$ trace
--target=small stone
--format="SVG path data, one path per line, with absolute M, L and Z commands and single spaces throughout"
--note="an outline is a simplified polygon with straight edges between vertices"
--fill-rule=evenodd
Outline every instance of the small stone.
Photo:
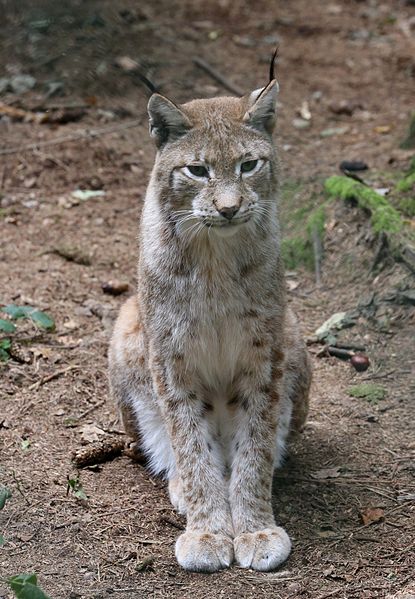
M 31 209 L 40 207 L 39 206 L 39 202 L 36 200 L 28 200 L 26 201 L 22 201 L 22 205 L 25 207 Z
M 309 128 L 311 124 L 310 121 L 302 119 L 303 118 L 294 118 L 292 122 L 293 126 L 297 129 L 304 129 Z
M 350 116 L 352 115 L 358 106 L 354 103 L 350 102 L 347 100 L 342 100 L 338 102 L 332 102 L 329 106 L 330 111 L 335 114 L 342 115 L 342 114 Z
M 129 73 L 139 69 L 139 63 L 135 60 L 128 56 L 119 56 L 115 58 L 114 62 L 115 66 L 119 68 L 125 72 Z
M 33 89 L 36 84 L 36 79 L 29 75 L 16 75 L 10 79 L 10 86 L 13 92 L 17 94 L 21 94 L 25 93 L 30 90 Z
M 262 40 L 264 44 L 267 44 L 275 46 L 280 43 L 281 40 L 279 36 L 275 34 L 271 34 L 263 37 Z
M 311 96 L 312 100 L 319 103 L 323 96 L 323 92 L 321 90 L 317 90 L 313 92 Z
M 257 43 L 256 40 L 251 37 L 247 36 L 234 35 L 232 39 L 235 44 L 242 47 L 255 47 Z
M 10 79 L 6 78 L 0 78 L 0 94 L 4 94 L 5 93 L 9 90 L 10 84 Z
M 30 189 L 34 187 L 36 185 L 37 181 L 37 177 L 27 177 L 23 182 L 23 186 L 28 189 Z
M 329 128 L 325 129 L 320 132 L 320 136 L 324 138 L 338 135 L 342 135 L 346 133 L 349 129 L 349 127 L 345 126 L 343 127 L 337 127 Z

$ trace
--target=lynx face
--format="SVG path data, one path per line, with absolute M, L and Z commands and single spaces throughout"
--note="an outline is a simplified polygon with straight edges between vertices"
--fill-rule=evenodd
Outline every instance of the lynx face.
M 209 100 L 196 100 L 178 108 L 162 96 L 153 96 L 149 104 L 150 128 L 159 148 L 156 164 L 157 178 L 162 181 L 165 189 L 162 209 L 168 211 L 170 221 L 175 223 L 176 232 L 191 239 L 197 236 L 215 234 L 223 236 L 230 236 L 246 227 L 263 227 L 272 209 L 272 189 L 276 183 L 276 156 L 271 134 L 274 124 L 275 100 L 277 88 L 275 83 L 260 94 L 261 90 L 243 98 L 216 98 Z

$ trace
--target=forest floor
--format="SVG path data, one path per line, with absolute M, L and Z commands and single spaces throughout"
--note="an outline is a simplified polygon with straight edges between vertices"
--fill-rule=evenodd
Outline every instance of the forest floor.
M 282 217 L 287 238 L 304 228 L 308 213 L 324 202 L 323 179 L 337 173 L 342 160 L 363 160 L 371 167 L 362 175 L 374 187 L 389 187 L 408 166 L 413 153 L 400 149 L 414 105 L 415 61 L 415 5 L 406 1 L 265 2 L 218 0 L 210 3 L 111 1 L 16 3 L 3 1 L 3 19 L 0 28 L 0 78 L 33 75 L 36 85 L 27 93 L 4 87 L 0 102 L 27 112 L 23 122 L 17 114 L 0 119 L 0 304 L 32 305 L 54 317 L 55 332 L 40 331 L 29 320 L 17 320 L 8 362 L 0 363 L 0 482 L 12 492 L 0 514 L 0 599 L 12 597 L 3 579 L 24 572 L 37 572 L 42 589 L 53 599 L 190 598 L 415 598 L 414 571 L 415 555 L 414 316 L 411 272 L 386 254 L 375 264 L 378 246 L 367 214 L 354 204 L 333 200 L 326 209 L 321 283 L 317 286 L 313 271 L 300 264 L 290 264 L 287 281 L 291 303 L 299 315 L 307 338 L 334 312 L 354 312 L 356 325 L 339 333 L 340 341 L 363 344 L 372 364 L 367 372 L 357 373 L 347 361 L 317 355 L 322 345 L 310 344 L 314 367 L 311 408 L 305 431 L 292 443 L 286 465 L 275 474 L 275 518 L 293 537 L 293 554 L 277 572 L 261 573 L 235 568 L 211 575 L 186 573 L 175 563 L 174 542 L 185 522 L 173 512 L 163 483 L 125 455 L 90 469 L 77 470 L 71 461 L 72 452 L 97 438 L 124 438 L 108 390 L 106 370 L 107 345 L 113 319 L 126 294 L 116 297 L 103 293 L 102 284 L 115 279 L 129 284 L 131 294 L 135 285 L 137 223 L 155 150 L 147 132 L 146 92 L 137 73 L 142 69 L 175 102 L 227 93 L 225 89 L 193 63 L 195 56 L 205 59 L 245 92 L 267 83 L 268 61 L 277 40 L 281 46 L 277 69 L 281 89 L 277 135 L 283 169 Z M 350 388 L 365 381 L 381 388 L 380 397 L 351 397 Z M 104 191 L 104 195 L 79 200 L 71 195 L 76 189 Z M 26 111 L 45 112 L 52 117 L 46 124 Z M 305 100 L 312 120 L 298 116 Z

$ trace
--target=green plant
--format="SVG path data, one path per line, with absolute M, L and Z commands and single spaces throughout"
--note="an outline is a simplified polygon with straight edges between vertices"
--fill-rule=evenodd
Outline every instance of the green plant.
M 376 405 L 379 400 L 383 400 L 385 396 L 386 392 L 383 386 L 371 383 L 361 383 L 353 386 L 348 389 L 348 394 L 353 397 L 358 398 L 362 398 L 372 404 Z
M 38 585 L 37 582 L 37 578 L 36 574 L 20 574 L 8 578 L 5 582 L 9 585 L 17 599 L 50 599 Z
M 5 338 L 0 340 L 0 361 L 2 361 L 6 362 L 9 358 L 10 357 L 9 350 L 11 346 L 11 341 L 9 338 Z
M 76 478 L 68 478 L 67 491 L 67 496 L 71 490 L 77 499 L 86 500 L 89 499 L 84 491 L 78 476 L 74 477 Z
M 0 510 L 2 510 L 3 509 L 5 505 L 7 500 L 11 498 L 11 494 L 10 490 L 6 487 L 2 486 L 1 488 L 0 486 Z
M 7 335 L 16 333 L 17 327 L 10 319 L 15 320 L 24 319 L 29 320 L 35 324 L 39 328 L 49 331 L 53 331 L 55 328 L 55 322 L 48 314 L 33 307 L 29 306 L 19 306 L 12 304 L 11 304 L 0 307 L 0 311 L 8 315 L 11 319 L 0 318 L 0 332 L 6 333 Z M 0 362 L 7 362 L 10 357 L 11 339 L 7 337 L 0 338 Z
M 322 240 L 324 233 L 326 214 L 325 204 L 310 210 L 310 206 L 302 207 L 291 214 L 292 227 L 293 233 L 284 237 L 281 243 L 281 251 L 286 268 L 290 269 L 294 269 L 300 265 L 310 269 L 314 268 L 314 262 L 313 241 L 315 234 Z
M 54 330 L 55 326 L 54 320 L 46 313 L 30 306 L 19 306 L 12 304 L 1 307 L 2 311 L 10 316 L 13 320 L 22 319 L 29 319 L 36 325 L 46 330 Z M 2 321 L 5 322 L 9 321 Z

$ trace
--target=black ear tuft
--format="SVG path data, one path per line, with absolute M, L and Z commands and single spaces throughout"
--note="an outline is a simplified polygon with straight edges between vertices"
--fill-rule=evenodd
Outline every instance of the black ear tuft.
M 154 137 L 156 144 L 159 148 L 169 141 L 176 139 L 183 135 L 191 129 L 192 125 L 187 116 L 172 102 L 163 96 L 154 93 L 150 98 L 148 105 L 148 109 L 150 129 L 151 136 Z
M 277 44 L 274 52 L 271 59 L 269 71 L 269 82 L 273 81 L 276 77 L 275 76 L 275 63 L 278 56 L 279 47 L 278 44 Z

